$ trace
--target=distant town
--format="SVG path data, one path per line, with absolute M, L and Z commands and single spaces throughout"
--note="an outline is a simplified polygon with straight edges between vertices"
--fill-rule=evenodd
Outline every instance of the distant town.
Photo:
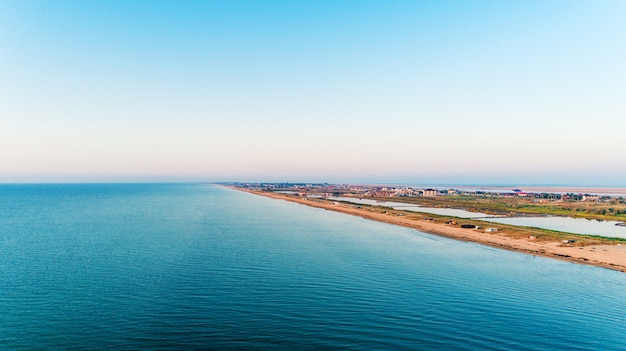
M 254 190 L 280 192 L 286 192 L 301 196 L 308 196 L 313 195 L 322 197 L 339 196 L 370 197 L 427 197 L 450 196 L 466 196 L 492 198 L 526 198 L 535 202 L 560 201 L 612 202 L 626 203 L 626 199 L 622 196 L 612 195 L 602 195 L 590 193 L 558 192 L 535 192 L 518 189 L 492 191 L 445 188 L 394 186 L 360 185 L 317 183 L 234 183 L 222 183 L 221 184 Z

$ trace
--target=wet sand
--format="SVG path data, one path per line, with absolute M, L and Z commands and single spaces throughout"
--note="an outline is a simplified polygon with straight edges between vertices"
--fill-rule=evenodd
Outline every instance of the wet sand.
M 361 208 L 352 205 L 327 201 L 320 201 L 296 197 L 278 193 L 255 191 L 233 187 L 234 189 L 268 197 L 283 200 L 357 216 L 368 219 L 411 228 L 424 232 L 458 240 L 475 242 L 481 244 L 508 250 L 557 259 L 577 263 L 591 265 L 626 272 L 626 245 L 563 246 L 560 242 L 553 242 L 537 241 L 525 238 L 521 239 L 511 237 L 498 232 L 490 233 L 481 230 L 460 228 L 460 226 L 453 226 L 438 222 L 429 221 L 390 214 L 374 212 L 365 207 Z

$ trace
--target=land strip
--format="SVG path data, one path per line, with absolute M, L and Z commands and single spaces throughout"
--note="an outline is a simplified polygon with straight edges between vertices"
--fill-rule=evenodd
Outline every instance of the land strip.
M 480 212 L 490 214 L 531 215 L 547 215 L 600 220 L 626 221 L 626 204 L 620 203 L 616 197 L 609 202 L 585 202 L 540 200 L 527 198 L 520 198 L 465 196 L 439 196 L 435 197 L 371 197 L 375 200 L 401 202 L 415 204 L 428 207 L 445 208 L 461 208 L 473 212 Z
M 573 234 L 541 229 L 499 224 L 494 224 L 446 216 L 438 216 L 419 212 L 395 210 L 380 206 L 357 205 L 349 203 L 304 197 L 296 195 L 234 187 L 229 187 L 234 189 L 254 194 L 357 216 L 368 219 L 411 228 L 424 232 L 457 240 L 468 241 L 503 249 L 529 254 L 600 267 L 626 272 L 626 239 L 612 238 Z M 495 228 L 494 232 L 486 232 L 484 227 L 478 228 L 461 228 L 462 224 L 478 226 L 486 226 Z M 569 241 L 564 245 L 563 240 Z

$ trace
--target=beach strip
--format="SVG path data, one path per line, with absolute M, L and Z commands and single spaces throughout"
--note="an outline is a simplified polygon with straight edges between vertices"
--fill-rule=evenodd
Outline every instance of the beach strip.
M 502 249 L 556 259 L 576 263 L 590 265 L 619 271 L 626 272 L 626 245 L 617 244 L 613 245 L 604 244 L 600 245 L 576 246 L 563 245 L 558 241 L 550 242 L 535 240 L 531 238 L 517 238 L 497 232 L 488 232 L 481 230 L 462 228 L 458 225 L 451 225 L 436 221 L 430 220 L 426 217 L 417 219 L 416 216 L 406 216 L 398 213 L 403 211 L 384 212 L 375 211 L 368 207 L 317 199 L 312 199 L 286 194 L 264 191 L 259 191 L 235 187 L 229 188 L 249 193 L 292 202 L 361 217 L 367 219 L 415 229 L 419 231 L 457 240 L 468 241 Z

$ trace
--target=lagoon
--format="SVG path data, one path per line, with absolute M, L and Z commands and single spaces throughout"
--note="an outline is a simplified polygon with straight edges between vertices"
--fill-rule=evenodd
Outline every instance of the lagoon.
M 346 197 L 329 197 L 330 200 L 343 201 L 358 204 L 362 204 L 374 206 L 383 206 L 392 208 L 398 210 L 402 210 L 427 213 L 448 216 L 452 216 L 464 218 L 471 218 L 494 217 L 493 215 L 477 212 L 473 212 L 460 209 L 446 208 L 434 208 L 422 206 L 421 205 L 389 201 L 381 201 L 369 199 Z
M 531 216 L 527 217 L 509 217 L 493 218 L 483 219 L 491 222 L 531 227 L 536 227 L 578 234 L 587 234 L 608 237 L 626 238 L 626 227 L 615 225 L 621 222 L 613 221 L 601 221 L 578 218 L 551 216 L 542 216 L 540 217 Z

